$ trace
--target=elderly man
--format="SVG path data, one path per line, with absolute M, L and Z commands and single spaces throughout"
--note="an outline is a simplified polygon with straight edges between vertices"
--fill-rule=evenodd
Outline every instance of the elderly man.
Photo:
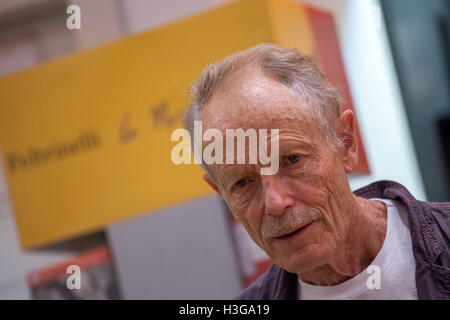
M 262 44 L 247 50 L 233 54 L 207 67 L 193 87 L 193 101 L 184 118 L 184 126 L 192 133 L 195 121 L 202 121 L 203 129 L 214 128 L 224 133 L 230 128 L 279 130 L 276 137 L 269 136 L 266 140 L 277 139 L 279 156 L 279 169 L 275 174 L 261 175 L 261 162 L 253 163 L 228 162 L 205 165 L 206 173 L 203 178 L 225 201 L 234 215 L 244 226 L 255 243 L 265 251 L 275 264 L 240 295 L 239 299 L 448 299 L 450 295 L 450 203 L 430 203 L 418 201 L 400 184 L 389 181 L 376 182 L 354 192 L 350 189 L 347 174 L 353 171 L 359 159 L 355 131 L 355 114 L 349 110 L 341 112 L 338 94 L 311 61 L 296 50 L 269 44 Z

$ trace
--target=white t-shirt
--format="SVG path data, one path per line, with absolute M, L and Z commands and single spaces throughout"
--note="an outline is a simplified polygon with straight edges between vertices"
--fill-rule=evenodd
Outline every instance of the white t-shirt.
M 299 280 L 300 299 L 305 300 L 355 300 L 396 299 L 418 299 L 415 278 L 415 261 L 413 255 L 408 214 L 405 207 L 399 202 L 386 199 L 371 199 L 383 201 L 387 207 L 387 231 L 385 240 L 381 249 L 378 254 L 369 267 L 359 274 L 352 278 L 342 283 L 331 286 L 317 286 L 308 284 Z

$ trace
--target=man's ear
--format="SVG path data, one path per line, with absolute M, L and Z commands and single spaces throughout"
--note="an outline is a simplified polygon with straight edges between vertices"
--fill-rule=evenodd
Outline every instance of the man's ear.
M 221 195 L 220 189 L 219 188 L 214 181 L 209 175 L 210 174 L 206 173 L 203 175 L 203 179 L 212 187 L 212 189 L 220 195 Z
M 339 137 L 342 142 L 342 158 L 344 166 L 346 173 L 350 173 L 354 170 L 358 163 L 358 142 L 356 132 L 356 118 L 354 112 L 351 110 L 345 110 L 338 119 L 338 131 Z

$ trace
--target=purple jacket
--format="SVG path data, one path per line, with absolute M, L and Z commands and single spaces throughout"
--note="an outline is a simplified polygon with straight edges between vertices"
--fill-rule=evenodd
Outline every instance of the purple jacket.
M 368 198 L 382 198 L 396 200 L 403 202 L 409 212 L 413 253 L 416 264 L 416 285 L 419 299 L 450 299 L 450 202 L 442 203 L 425 202 L 416 200 L 403 185 L 390 181 L 379 181 L 357 190 L 353 193 L 361 197 Z M 267 272 L 262 275 L 238 296 L 237 299 L 248 300 L 298 300 L 298 279 L 296 274 L 288 272 L 276 265 L 272 265 Z

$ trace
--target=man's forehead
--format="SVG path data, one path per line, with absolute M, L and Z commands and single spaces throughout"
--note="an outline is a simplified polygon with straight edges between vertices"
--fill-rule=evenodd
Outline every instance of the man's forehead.
M 259 73 L 254 72 L 239 78 L 235 76 L 229 79 L 224 85 L 215 92 L 206 105 L 202 119 L 204 125 L 204 129 L 215 128 L 222 130 L 230 128 L 252 128 L 256 129 L 265 128 L 269 129 L 274 128 L 281 123 L 291 120 L 304 121 L 310 119 L 311 113 L 309 108 L 301 108 L 293 96 L 291 91 L 284 85 Z

